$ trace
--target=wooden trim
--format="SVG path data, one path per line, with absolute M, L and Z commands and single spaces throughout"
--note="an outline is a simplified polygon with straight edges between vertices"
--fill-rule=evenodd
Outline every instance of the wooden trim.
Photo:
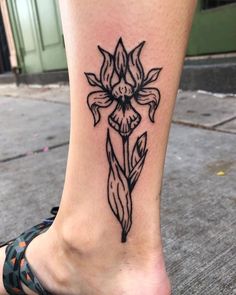
M 5 29 L 6 36 L 9 49 L 10 57 L 10 61 L 12 69 L 18 68 L 18 65 L 17 56 L 15 44 L 11 27 L 10 19 L 9 17 L 7 5 L 7 0 L 0 0 L 0 8 L 2 12 L 3 21 Z

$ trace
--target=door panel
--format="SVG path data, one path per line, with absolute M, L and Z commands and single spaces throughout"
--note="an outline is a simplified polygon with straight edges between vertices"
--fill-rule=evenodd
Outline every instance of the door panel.
M 40 53 L 37 47 L 37 37 L 34 25 L 34 21 L 32 13 L 31 5 L 29 0 L 14 0 L 12 1 L 17 31 L 19 43 L 20 52 L 19 52 L 24 62 L 24 67 L 26 72 L 38 72 L 42 71 L 42 69 L 40 57 Z
M 35 0 L 34 3 L 35 11 L 37 19 L 37 26 L 39 37 L 39 42 L 42 59 L 43 69 L 46 70 L 51 70 L 67 68 L 65 52 L 63 40 L 63 37 L 59 23 L 60 21 L 59 16 L 57 12 L 57 3 L 53 0 Z
M 60 42 L 60 38 L 58 29 L 57 16 L 55 9 L 55 6 L 54 1 L 43 0 L 39 0 L 37 1 L 36 2 L 36 7 L 38 14 L 38 23 L 40 31 L 41 43 L 42 48 L 46 48 L 54 45 L 58 45 Z
M 67 68 L 66 58 L 59 12 L 57 0 L 9 0 L 8 4 L 10 12 L 10 16 L 13 28 L 14 38 L 17 44 L 17 49 L 18 57 L 21 62 L 22 71 L 29 73 L 41 72 L 46 71 L 63 69 Z
M 32 28 L 32 24 L 30 12 L 30 7 L 29 9 L 27 0 L 21 0 L 21 2 L 17 1 L 15 2 L 18 15 L 22 16 L 19 18 L 20 28 L 23 41 L 23 48 L 26 53 L 29 53 L 36 50 L 35 41 L 33 34 Z M 22 34 L 22 31 L 23 32 L 25 33 Z

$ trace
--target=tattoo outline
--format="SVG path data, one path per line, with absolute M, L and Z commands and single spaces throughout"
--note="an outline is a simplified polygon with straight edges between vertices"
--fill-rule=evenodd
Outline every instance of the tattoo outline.
M 109 128 L 107 130 L 106 149 L 107 157 L 109 164 L 109 172 L 107 186 L 107 192 L 108 202 L 111 209 L 121 226 L 121 243 L 127 242 L 127 237 L 132 225 L 132 215 L 133 207 L 131 194 L 143 168 L 147 153 L 147 131 L 136 139 L 133 149 L 129 148 L 129 138 L 134 129 L 138 126 L 142 118 L 130 102 L 134 100 L 141 105 L 149 105 L 149 120 L 154 123 L 154 115 L 159 105 L 161 96 L 158 88 L 154 87 L 145 87 L 149 84 L 157 80 L 162 68 L 153 68 L 145 75 L 140 56 L 145 40 L 128 53 L 123 43 L 122 38 L 119 38 L 113 55 L 99 46 L 97 46 L 103 57 L 103 63 L 100 70 L 100 75 L 99 79 L 94 73 L 85 73 L 88 83 L 92 86 L 100 89 L 96 91 L 90 92 L 87 97 L 87 103 L 94 119 L 94 127 L 98 124 L 101 117 L 99 109 L 108 107 L 114 102 L 116 102 L 116 106 L 112 113 L 108 116 L 108 124 L 122 137 L 123 153 L 123 167 L 119 162 L 116 156 L 111 140 Z

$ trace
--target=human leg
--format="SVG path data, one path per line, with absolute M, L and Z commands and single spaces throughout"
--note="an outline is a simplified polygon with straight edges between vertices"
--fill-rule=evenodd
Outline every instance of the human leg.
M 61 1 L 61 7 L 70 77 L 71 97 L 71 129 L 69 153 L 65 185 L 59 213 L 55 222 L 47 233 L 38 237 L 31 243 L 27 253 L 29 260 L 46 286 L 57 294 L 87 294 L 163 294 L 168 294 L 169 290 L 168 281 L 164 266 L 161 242 L 159 202 L 165 154 L 172 113 L 180 76 L 183 59 L 194 7 L 195 1 L 161 1 L 157 0 L 145 1 L 119 1 L 119 6 L 115 0 L 97 1 L 71 1 Z M 108 72 L 101 66 L 104 60 L 109 63 L 109 55 L 104 50 L 110 53 L 116 68 L 116 82 L 111 82 L 107 77 Z M 138 137 L 141 141 L 142 151 L 137 153 L 137 159 L 132 161 L 132 151 Z M 138 161 L 140 165 L 136 177 L 137 181 L 133 187 L 131 174 Z M 88 94 L 103 89 L 109 94 L 100 93 L 101 97 L 94 97 Z M 150 85 L 144 85 L 147 73 L 152 68 Z M 94 76 L 83 74 L 91 72 L 96 74 L 100 82 L 93 81 Z M 36 258 L 39 247 L 44 260 Z M 120 176 L 115 175 L 108 180 L 108 174 L 114 174 L 116 168 Z M 96 83 L 103 83 L 102 87 L 93 88 Z M 116 54 L 116 47 L 124 53 Z M 131 73 L 126 78 L 127 66 Z M 104 78 L 98 75 L 102 68 Z M 116 187 L 116 193 L 112 191 L 111 186 Z M 117 90 L 114 85 L 120 82 Z M 121 50 L 124 45 L 126 54 Z M 110 85 L 107 90 L 106 82 Z M 121 36 L 123 45 L 119 41 Z M 96 48 L 100 44 L 100 51 Z M 124 234 L 121 242 L 122 230 Z M 107 132 L 108 127 L 110 138 Z

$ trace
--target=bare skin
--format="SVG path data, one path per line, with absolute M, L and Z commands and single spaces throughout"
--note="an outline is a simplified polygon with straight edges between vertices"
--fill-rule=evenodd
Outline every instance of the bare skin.
M 97 1 L 72 0 L 60 2 L 70 77 L 71 99 L 71 128 L 69 153 L 65 184 L 59 213 L 54 223 L 49 230 L 32 241 L 26 252 L 28 260 L 45 287 L 54 294 L 98 295 L 127 295 L 170 295 L 170 284 L 165 268 L 161 239 L 160 224 L 160 194 L 164 163 L 170 124 L 186 46 L 196 0 L 175 0 L 124 1 L 106 0 Z M 98 74 L 101 66 L 102 58 L 97 48 L 97 44 L 112 53 L 121 36 L 129 51 L 142 41 L 146 41 L 142 54 L 142 62 L 145 72 L 154 67 L 163 68 L 157 81 L 153 81 L 153 87 L 160 89 L 161 99 L 155 114 L 155 124 L 150 121 L 148 115 L 148 106 L 135 106 L 143 120 L 132 134 L 135 138 L 147 130 L 148 137 L 148 153 L 142 173 L 132 193 L 133 201 L 133 223 L 126 242 L 120 243 L 120 226 L 110 209 L 107 200 L 107 191 L 108 165 L 105 146 L 108 124 L 107 118 L 115 108 L 101 108 L 102 119 L 97 126 L 93 127 L 93 117 L 86 101 L 88 95 L 92 90 L 83 72 L 92 72 Z M 111 128 L 112 142 L 118 155 L 122 153 L 121 143 L 116 131 Z M 4 249 L 0 249 L 0 273 L 4 258 Z M 0 281 L 0 294 L 6 294 Z M 33 294 L 27 290 L 27 294 Z

